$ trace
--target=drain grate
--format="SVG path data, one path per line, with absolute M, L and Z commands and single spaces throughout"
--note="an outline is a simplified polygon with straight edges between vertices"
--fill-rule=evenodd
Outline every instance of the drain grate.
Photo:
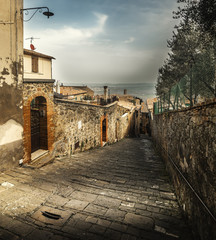
M 48 218 L 56 220 L 63 219 L 61 216 L 61 215 L 56 214 L 46 211 L 41 211 L 42 215 Z
M 48 206 L 43 206 L 40 208 L 30 216 L 39 222 L 36 223 L 43 223 L 51 225 L 61 226 L 68 220 L 70 216 L 74 214 L 72 211 L 70 211 L 63 209 L 58 209 L 54 207 Z

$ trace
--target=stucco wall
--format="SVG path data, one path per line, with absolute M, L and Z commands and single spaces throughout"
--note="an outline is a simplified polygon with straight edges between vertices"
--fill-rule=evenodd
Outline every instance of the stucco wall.
M 187 180 L 191 185 L 214 216 L 216 216 L 216 101 L 215 101 L 198 106 L 180 111 L 175 111 L 154 116 L 154 119 L 151 124 L 153 138 L 165 161 L 174 183 L 177 195 L 181 205 L 189 219 L 194 231 L 198 233 L 201 239 L 216 239 L 216 223 L 213 219 L 207 212 L 205 208 L 197 198 L 192 190 L 187 185 L 173 165 L 171 161 L 171 158 Z M 161 150 L 160 145 L 166 150 Z M 169 153 L 170 159 L 168 156 L 167 151 Z
M 0 47 L 0 112 L 0 170 L 11 167 L 18 164 L 18 160 L 23 157 L 22 137 L 23 131 L 22 96 L 23 65 L 23 21 L 20 13 L 20 9 L 23 8 L 23 1 L 19 0 L 15 1 L 1 0 L 0 5 Z
M 24 78 L 31 79 L 51 79 L 52 77 L 52 62 L 50 59 L 46 59 L 44 58 L 38 57 L 38 73 L 33 73 L 32 70 L 32 57 L 29 55 L 24 55 Z

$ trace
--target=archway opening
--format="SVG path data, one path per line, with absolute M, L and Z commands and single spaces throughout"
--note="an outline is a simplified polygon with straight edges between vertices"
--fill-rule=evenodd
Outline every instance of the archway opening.
M 102 122 L 102 142 L 107 142 L 107 130 L 106 117 Z
M 44 150 L 48 150 L 48 146 L 47 127 L 47 103 L 45 98 L 41 96 L 39 96 L 32 100 L 31 105 L 31 153 L 35 152 L 40 149 Z

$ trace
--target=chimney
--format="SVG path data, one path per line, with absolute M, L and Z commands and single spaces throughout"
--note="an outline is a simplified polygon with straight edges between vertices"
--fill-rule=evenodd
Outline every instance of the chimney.
M 56 84 L 56 91 L 59 95 L 60 93 L 60 81 L 58 80 Z
M 124 95 L 127 95 L 127 89 L 124 89 Z
M 104 86 L 104 97 L 105 103 L 107 103 L 108 95 L 108 87 L 106 86 Z

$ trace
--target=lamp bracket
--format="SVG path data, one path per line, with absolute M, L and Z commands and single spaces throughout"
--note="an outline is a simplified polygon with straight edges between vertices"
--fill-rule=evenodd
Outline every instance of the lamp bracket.
M 25 15 L 29 15 L 30 13 L 30 11 L 34 11 L 30 17 L 29 19 L 25 20 L 22 21 L 27 22 L 31 20 L 37 12 L 38 12 L 42 13 L 43 11 L 43 9 L 45 9 L 48 11 L 43 13 L 43 14 L 47 16 L 49 19 L 49 17 L 55 15 L 51 12 L 50 12 L 48 7 L 37 7 L 33 8 L 30 8 L 20 9 L 20 12 L 22 15 L 25 10 Z

